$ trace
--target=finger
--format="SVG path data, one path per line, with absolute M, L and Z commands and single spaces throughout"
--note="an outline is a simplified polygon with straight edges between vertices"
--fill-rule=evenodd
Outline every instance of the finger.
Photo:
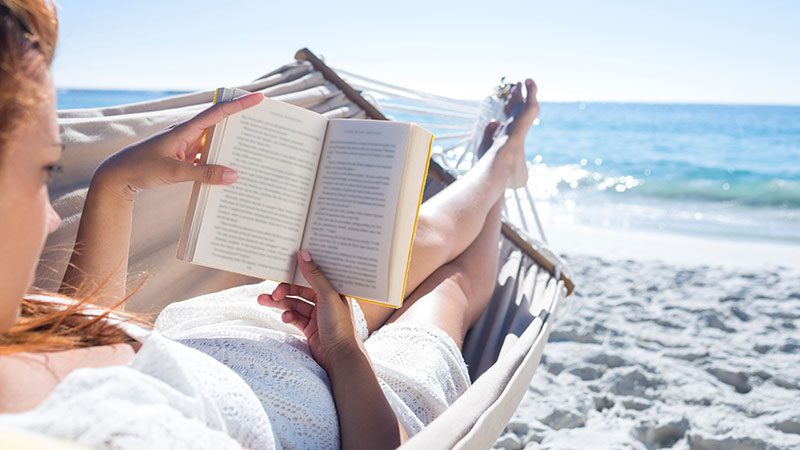
M 310 342 L 310 338 L 316 335 L 318 336 L 319 327 L 318 320 L 314 320 L 310 318 L 306 325 L 304 332 Z
M 306 327 L 308 326 L 310 319 L 297 313 L 293 311 L 285 311 L 281 316 L 282 322 L 293 325 L 305 334 L 306 332 Z
M 279 300 L 288 295 L 288 290 L 291 285 L 287 283 L 279 283 L 276 288 L 272 291 L 271 296 L 276 299 Z
M 312 259 L 310 253 L 306 250 L 300 250 L 297 255 L 298 264 L 304 277 L 311 285 L 316 293 L 318 301 L 333 301 L 341 298 L 337 291 L 332 286 L 317 264 Z
M 264 306 L 271 307 L 287 311 L 295 311 L 305 316 L 310 316 L 315 306 L 301 299 L 294 297 L 286 297 L 279 299 L 272 295 L 268 294 L 262 294 L 257 297 L 258 303 Z
M 186 181 L 197 181 L 210 184 L 232 184 L 237 180 L 238 176 L 236 172 L 232 169 L 221 165 L 215 165 L 199 164 L 195 165 L 187 162 L 175 161 L 176 167 L 175 182 Z
M 279 300 L 286 296 L 294 296 L 301 297 L 312 302 L 317 298 L 313 289 L 297 285 L 286 283 L 280 283 L 272 293 L 273 298 L 275 298 Z
M 258 304 L 279 309 L 286 311 L 295 311 L 305 316 L 310 316 L 314 306 L 300 299 L 292 297 L 284 297 L 279 299 L 272 295 L 268 294 L 262 294 L 257 297 Z
M 217 103 L 208 108 L 180 126 L 181 131 L 188 134 L 187 138 L 191 140 L 199 136 L 205 129 L 218 123 L 229 116 L 259 104 L 265 96 L 261 93 L 252 93 L 233 100 L 224 102 Z

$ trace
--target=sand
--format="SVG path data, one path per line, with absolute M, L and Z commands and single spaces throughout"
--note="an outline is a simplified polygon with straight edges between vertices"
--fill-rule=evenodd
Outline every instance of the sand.
M 728 241 L 680 236 L 570 228 L 550 230 L 554 248 L 567 248 L 566 259 L 573 270 L 577 289 L 561 310 L 541 364 L 516 414 L 495 447 L 508 449 L 531 448 L 576 448 L 777 449 L 800 448 L 800 247 L 770 243 Z

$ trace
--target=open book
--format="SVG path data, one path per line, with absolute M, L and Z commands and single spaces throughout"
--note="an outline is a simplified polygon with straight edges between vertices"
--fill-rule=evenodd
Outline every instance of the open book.
M 309 286 L 296 264 L 295 253 L 302 248 L 307 249 L 334 286 L 341 294 L 397 308 L 402 305 L 411 250 L 433 137 L 431 133 L 414 124 L 373 120 L 331 119 L 302 108 L 266 98 L 262 103 L 225 119 L 207 132 L 202 154 L 207 163 L 227 165 L 238 172 L 237 182 L 226 187 L 195 183 L 180 239 L 177 258 L 197 264 L 266 279 Z M 227 101 L 247 92 L 234 89 L 218 89 L 215 101 Z

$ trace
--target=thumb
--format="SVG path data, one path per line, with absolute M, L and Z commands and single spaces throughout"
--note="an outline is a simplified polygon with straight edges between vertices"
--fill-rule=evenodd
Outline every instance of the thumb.
M 231 184 L 237 180 L 238 176 L 234 170 L 224 166 L 218 165 L 203 164 L 191 165 L 186 164 L 184 171 L 184 179 L 177 181 L 197 181 L 210 184 Z
M 333 301 L 341 299 L 341 297 L 324 274 L 316 263 L 312 259 L 310 253 L 306 250 L 300 250 L 297 254 L 297 259 L 301 272 L 317 294 L 317 301 Z

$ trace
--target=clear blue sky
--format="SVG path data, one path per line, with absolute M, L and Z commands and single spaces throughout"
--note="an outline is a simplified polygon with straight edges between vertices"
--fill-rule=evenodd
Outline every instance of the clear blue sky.
M 480 98 L 504 75 L 512 78 L 535 77 L 543 100 L 747 103 L 800 104 L 800 1 L 682 0 L 660 1 L 609 0 L 605 1 L 401 1 L 299 1 L 227 0 L 223 1 L 123 0 L 59 0 L 61 36 L 54 72 L 58 87 L 173 89 L 211 88 L 245 82 L 292 60 L 295 50 L 305 46 L 324 56 L 329 64 L 370 77 L 444 95 L 465 98 Z

